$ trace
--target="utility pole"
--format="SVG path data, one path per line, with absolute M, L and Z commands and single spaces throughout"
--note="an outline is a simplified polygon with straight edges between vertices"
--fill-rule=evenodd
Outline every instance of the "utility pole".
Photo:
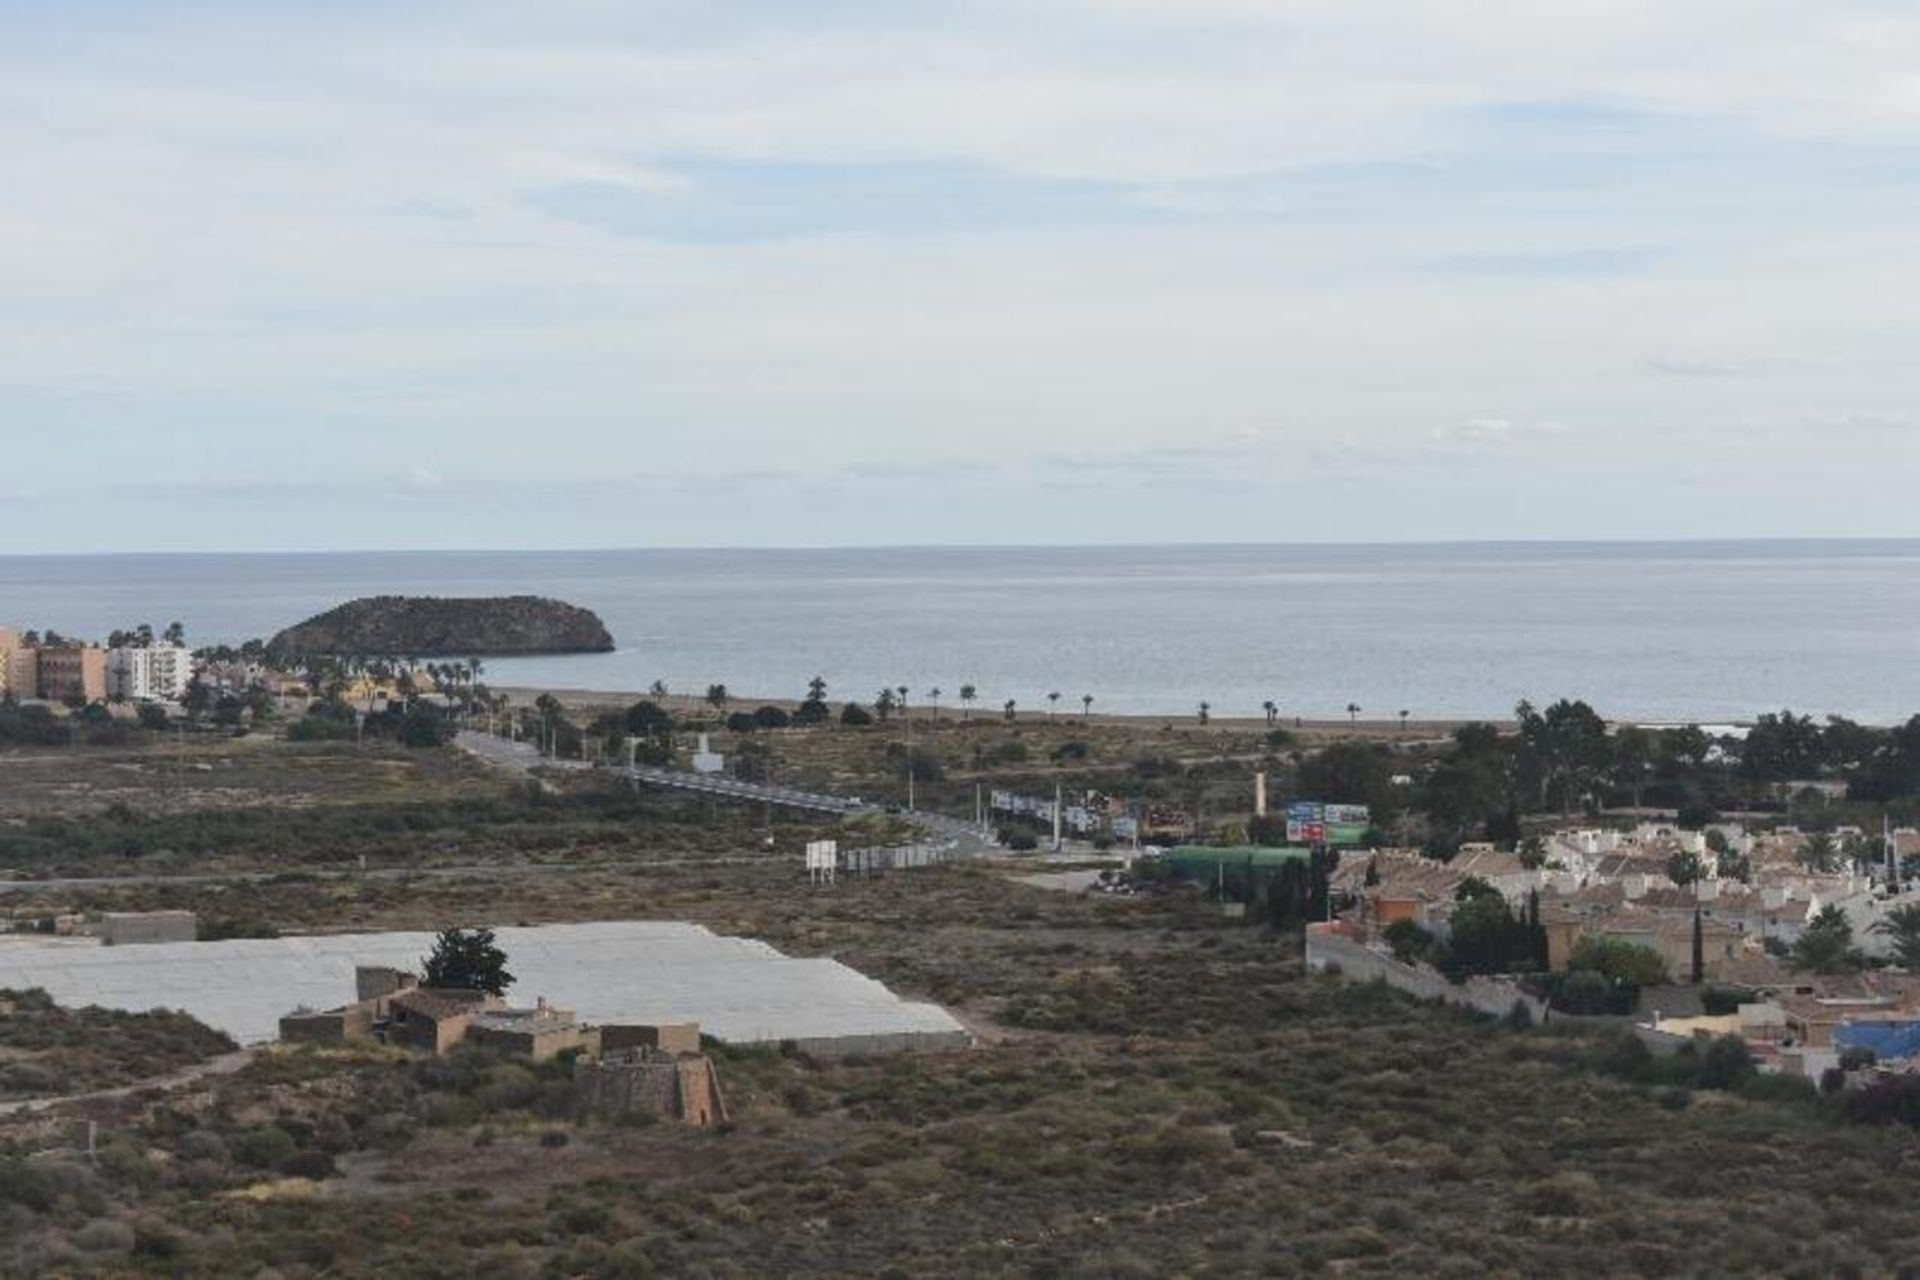
M 1053 851 L 1057 853 L 1062 850 L 1063 801 L 1062 784 L 1056 780 L 1055 797 L 1053 808 L 1053 836 L 1052 845 Z
M 905 728 L 906 754 L 907 811 L 910 813 L 915 811 L 915 769 L 913 749 L 911 713 L 903 687 L 901 694 L 901 706 Z

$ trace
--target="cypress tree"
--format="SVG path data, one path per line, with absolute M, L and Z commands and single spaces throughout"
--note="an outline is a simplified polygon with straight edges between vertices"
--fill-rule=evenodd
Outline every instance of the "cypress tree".
M 1704 972 L 1704 944 L 1702 910 L 1697 904 L 1693 918 L 1691 946 L 1691 982 L 1695 985 L 1702 983 Z

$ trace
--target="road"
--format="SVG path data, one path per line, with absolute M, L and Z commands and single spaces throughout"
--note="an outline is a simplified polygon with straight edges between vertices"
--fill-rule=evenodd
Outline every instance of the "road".
M 642 783 L 728 799 L 845 816 L 892 814 L 921 829 L 932 842 L 950 845 L 955 855 L 973 857 L 997 850 L 997 846 L 969 822 L 926 811 L 900 812 L 829 794 L 748 782 L 726 776 L 647 766 L 604 766 L 607 772 Z M 531 743 L 511 741 L 472 730 L 459 733 L 456 745 L 491 764 L 525 773 L 537 768 L 591 769 L 589 762 L 543 757 Z
M 124 1098 L 146 1090 L 172 1090 L 209 1077 L 234 1074 L 252 1060 L 253 1051 L 243 1049 L 202 1061 L 167 1075 L 113 1088 L 77 1094 L 0 1102 L 0 1117 L 36 1112 L 63 1105 Z

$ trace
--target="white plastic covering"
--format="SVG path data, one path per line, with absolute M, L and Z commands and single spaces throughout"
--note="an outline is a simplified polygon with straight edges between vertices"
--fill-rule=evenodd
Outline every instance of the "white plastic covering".
M 701 926 L 679 922 L 624 921 L 497 929 L 497 939 L 517 980 L 507 993 L 513 1002 L 531 1004 L 538 995 L 592 1023 L 698 1021 L 705 1032 L 734 1043 L 963 1030 L 938 1006 L 902 1001 L 881 984 L 831 959 L 792 959 L 763 942 L 714 934 Z M 162 1007 L 182 1009 L 244 1044 L 273 1040 L 281 1017 L 299 1006 L 328 1010 L 353 1000 L 355 964 L 382 964 L 417 972 L 433 941 L 431 933 L 389 932 L 107 947 L 83 939 L 0 937 L 0 988 L 43 988 L 62 1006 L 96 1005 L 133 1011 Z

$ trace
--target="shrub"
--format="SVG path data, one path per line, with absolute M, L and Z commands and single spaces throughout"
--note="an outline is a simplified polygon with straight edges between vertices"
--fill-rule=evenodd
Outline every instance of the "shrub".
M 293 1138 L 282 1129 L 270 1125 L 247 1130 L 235 1136 L 230 1145 L 234 1158 L 244 1165 L 257 1168 L 278 1168 L 298 1151 Z
M 324 1180 L 335 1175 L 337 1171 L 334 1159 L 329 1153 L 317 1150 L 299 1151 L 279 1164 L 279 1172 L 290 1177 L 306 1178 L 316 1181 Z
M 844 706 L 840 716 L 840 723 L 846 727 L 863 727 L 870 726 L 873 722 L 873 715 L 863 707 L 857 704 L 849 702 Z
M 30 1163 L 22 1158 L 0 1158 L 0 1204 L 13 1203 L 41 1213 L 53 1206 L 57 1193 L 53 1179 L 45 1168 Z
M 1552 1001 L 1552 1008 L 1575 1015 L 1598 1015 L 1612 1012 L 1616 995 L 1613 987 L 1601 974 L 1589 969 L 1578 969 L 1565 974 L 1559 982 Z
M 1701 1058 L 1696 1076 L 1697 1083 L 1703 1088 L 1728 1089 L 1755 1072 L 1755 1066 L 1751 1051 L 1744 1040 L 1736 1035 L 1727 1035 L 1715 1039 Z
M 122 1253 L 131 1251 L 135 1244 L 135 1231 L 120 1220 L 96 1219 L 85 1224 L 72 1233 L 71 1240 L 74 1246 L 87 1253 Z
M 1396 959 L 1409 964 L 1425 959 L 1432 953 L 1436 940 L 1433 934 L 1412 920 L 1398 920 L 1387 926 L 1381 935 L 1392 950 Z

